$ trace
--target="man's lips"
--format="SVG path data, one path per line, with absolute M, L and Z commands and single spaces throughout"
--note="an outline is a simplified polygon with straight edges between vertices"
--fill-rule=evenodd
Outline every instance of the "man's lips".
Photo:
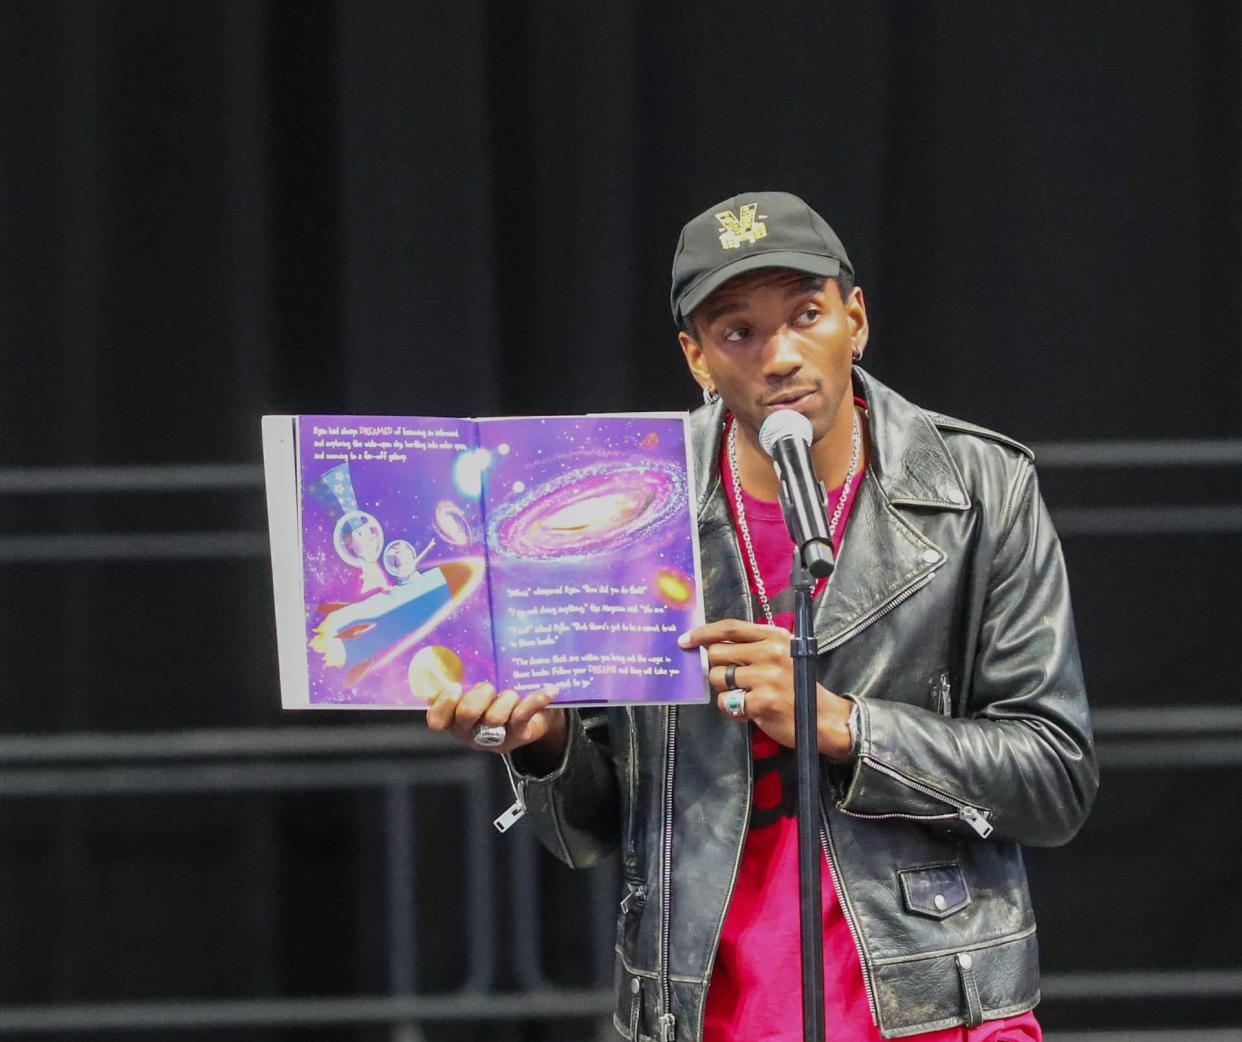
M 817 391 L 815 387 L 785 392 L 765 402 L 764 406 L 770 408 L 786 408 L 795 406 Z

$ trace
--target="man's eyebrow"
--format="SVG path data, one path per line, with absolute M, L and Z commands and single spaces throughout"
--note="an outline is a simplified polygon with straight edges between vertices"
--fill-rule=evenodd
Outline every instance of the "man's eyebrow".
M 791 284 L 786 290 L 786 296 L 801 295 L 807 293 L 819 293 L 827 283 L 827 278 L 822 276 L 808 276 Z
M 702 305 L 702 322 L 708 325 L 733 312 L 745 310 L 744 296 L 740 294 L 718 298 L 714 303 L 709 302 Z M 818 276 L 807 276 L 793 281 L 785 288 L 785 296 L 791 297 L 817 293 L 823 289 L 827 281 L 826 277 Z
M 739 298 L 724 298 L 712 304 L 704 304 L 702 320 L 707 326 L 730 313 L 744 310 L 744 301 Z

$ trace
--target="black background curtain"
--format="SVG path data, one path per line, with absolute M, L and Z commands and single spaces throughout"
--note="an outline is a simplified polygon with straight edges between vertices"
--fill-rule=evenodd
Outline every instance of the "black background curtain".
M 668 266 L 681 223 L 723 197 L 747 189 L 786 189 L 806 197 L 837 229 L 853 257 L 874 324 L 867 367 L 916 402 L 1031 440 L 1242 437 L 1242 8 L 1230 3 L 636 3 L 26 2 L 0 2 L 0 436 L 7 467 L 257 461 L 261 412 L 491 413 L 690 408 L 695 401 L 668 311 Z M 17 1003 L 191 993 L 364 990 L 384 923 L 367 924 L 366 832 L 381 827 L 351 797 L 226 801 L 182 814 L 170 797 L 132 804 L 0 802 L 0 994 Z M 129 563 L 49 561 L 0 565 L 0 726 L 12 734 L 248 725 L 281 726 L 264 560 Z M 1107 774 L 1097 813 L 1075 845 L 1031 856 L 1047 971 L 1236 965 L 1242 902 L 1231 855 L 1241 788 L 1236 770 L 1126 771 Z M 1090 691 L 1097 707 L 1236 704 L 1238 539 L 1220 534 L 1066 538 Z M 264 528 L 263 503 L 252 493 L 186 496 L 0 498 L 2 535 Z M 1237 469 L 1043 475 L 1053 511 L 1083 506 L 1237 502 Z M 322 870 L 275 908 L 246 889 L 258 863 L 270 874 L 295 857 Z M 310 929 L 303 912 L 344 879 L 352 889 Z M 310 964 L 318 945 L 341 956 L 329 980 Z M 1172 1003 L 1154 1017 L 1218 1017 Z

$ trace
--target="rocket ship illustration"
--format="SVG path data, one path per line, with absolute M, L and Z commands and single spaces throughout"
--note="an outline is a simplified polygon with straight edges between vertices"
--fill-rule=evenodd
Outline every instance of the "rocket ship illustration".
M 399 643 L 409 644 L 428 632 L 479 584 L 483 571 L 481 558 L 465 558 L 446 562 L 416 575 L 406 583 L 374 594 L 355 603 L 328 603 L 317 606 L 324 617 L 314 631 L 310 646 L 322 655 L 327 666 L 347 668 L 342 686 L 351 688 L 361 681 L 384 653 Z
M 319 604 L 316 609 L 323 617 L 314 628 L 309 647 L 321 655 L 326 666 L 347 669 L 342 684 L 347 689 L 356 686 L 393 648 L 408 646 L 431 630 L 480 584 L 483 572 L 483 558 L 468 557 L 447 561 L 419 573 L 416 568 L 434 544 L 434 540 L 416 557 L 406 540 L 394 540 L 385 550 L 382 530 L 377 519 L 359 508 L 347 462 L 325 471 L 307 487 L 311 495 L 335 522 L 332 542 L 344 563 L 362 570 L 362 598 L 352 601 L 332 601 Z M 381 555 L 393 571 L 396 585 L 390 584 L 380 565 Z

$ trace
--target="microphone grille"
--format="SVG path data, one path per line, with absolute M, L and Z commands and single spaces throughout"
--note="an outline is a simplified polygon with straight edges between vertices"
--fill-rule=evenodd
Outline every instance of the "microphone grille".
M 803 414 L 791 409 L 783 409 L 770 414 L 762 423 L 759 433 L 760 444 L 765 452 L 770 456 L 777 441 L 785 437 L 795 437 L 809 446 L 813 439 L 813 430 L 811 422 Z

